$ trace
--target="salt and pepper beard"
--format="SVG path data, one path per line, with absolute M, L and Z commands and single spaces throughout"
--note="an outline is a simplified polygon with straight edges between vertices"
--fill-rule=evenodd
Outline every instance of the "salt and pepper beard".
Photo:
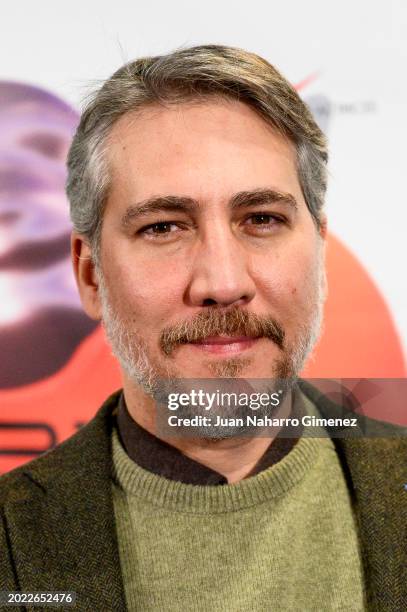
M 216 307 L 202 311 L 193 319 L 163 330 L 160 337 L 160 348 L 167 362 L 164 366 L 156 364 L 149 355 L 148 347 L 142 337 L 130 327 L 130 321 L 122 319 L 112 305 L 110 295 L 100 265 L 96 266 L 99 284 L 98 290 L 102 308 L 102 323 L 113 353 L 131 381 L 161 404 L 163 395 L 176 389 L 176 381 L 182 378 L 182 372 L 177 372 L 170 362 L 172 352 L 180 345 L 186 342 L 199 340 L 209 336 L 220 335 L 257 335 L 268 337 L 280 348 L 282 356 L 274 363 L 273 380 L 283 381 L 284 393 L 292 387 L 320 334 L 325 296 L 324 285 L 325 276 L 321 245 L 314 282 L 315 288 L 310 319 L 302 323 L 293 341 L 288 345 L 285 339 L 285 332 L 278 322 L 271 317 L 261 317 L 237 307 L 227 310 Z M 233 357 L 233 358 L 207 362 L 207 366 L 215 378 L 238 378 L 250 361 L 247 357 Z M 221 433 L 214 428 L 202 428 L 198 435 L 210 439 L 222 439 L 242 434 L 242 429 L 234 427 L 227 428 L 223 427 Z M 182 415 L 189 418 L 196 415 L 196 408 L 191 407 L 190 412 L 184 409 Z M 222 408 L 222 417 L 236 417 L 236 413 Z M 274 389 L 272 385 L 266 388 L 269 392 Z M 166 388 L 163 394 L 163 384 Z

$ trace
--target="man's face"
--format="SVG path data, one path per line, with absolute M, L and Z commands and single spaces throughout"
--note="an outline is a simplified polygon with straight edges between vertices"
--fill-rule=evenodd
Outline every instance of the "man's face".
M 318 332 L 324 281 L 322 240 L 303 198 L 297 175 L 294 146 L 278 134 L 248 106 L 239 102 L 214 100 L 168 107 L 151 106 L 139 113 L 122 117 L 113 129 L 109 141 L 111 188 L 105 210 L 102 230 L 100 270 L 102 283 L 99 292 L 102 315 L 109 339 L 127 377 L 142 383 L 155 376 L 187 378 L 238 376 L 261 378 L 289 376 L 297 374 Z

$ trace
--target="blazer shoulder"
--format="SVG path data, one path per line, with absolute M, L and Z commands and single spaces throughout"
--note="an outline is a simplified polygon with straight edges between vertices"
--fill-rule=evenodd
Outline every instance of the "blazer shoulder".
M 407 431 L 405 427 L 368 418 L 364 416 L 358 416 L 358 427 L 356 431 L 350 430 L 336 432 L 335 430 L 329 432 L 346 473 L 350 474 L 354 485 L 364 487 L 364 483 L 370 482 L 372 486 L 396 486 L 400 489 L 406 478 L 407 456 Z M 321 415 L 328 418 L 332 417 L 357 416 L 346 408 L 333 402 L 315 387 L 306 381 L 301 380 L 299 385 L 301 390 L 314 402 Z
M 106 456 L 108 449 L 113 409 L 117 404 L 120 390 L 110 396 L 104 403 L 93 418 L 85 425 L 71 436 L 52 449 L 38 457 L 0 476 L 0 507 L 10 500 L 16 501 L 25 499 L 32 494 L 33 485 L 40 489 L 45 487 L 48 481 L 57 478 L 63 478 L 70 473 L 78 471 L 96 462 L 96 466 L 101 456 Z
M 312 401 L 323 417 L 356 417 L 358 422 L 358 429 L 356 433 L 356 437 L 371 438 L 378 440 L 383 439 L 387 439 L 383 446 L 405 448 L 407 441 L 407 427 L 389 422 L 366 416 L 356 411 L 345 404 L 337 403 L 337 398 L 333 401 L 316 387 L 303 379 L 299 379 L 298 384 L 301 391 Z

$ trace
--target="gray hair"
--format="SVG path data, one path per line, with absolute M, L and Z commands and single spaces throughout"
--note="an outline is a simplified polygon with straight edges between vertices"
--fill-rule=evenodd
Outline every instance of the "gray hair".
M 209 96 L 225 97 L 246 103 L 279 132 L 289 138 L 296 147 L 298 176 L 306 204 L 318 228 L 327 185 L 327 166 L 328 155 L 326 139 L 307 106 L 287 80 L 267 61 L 255 54 L 236 48 L 217 45 L 203 45 L 179 50 L 167 55 L 143 58 L 127 63 L 114 73 L 91 98 L 83 112 L 68 155 L 68 169 L 67 192 L 74 229 L 86 237 L 92 248 L 94 260 L 98 262 L 103 214 L 109 188 L 109 171 L 106 150 L 107 139 L 116 121 L 127 112 L 133 112 L 154 103 L 163 105 L 176 104 Z

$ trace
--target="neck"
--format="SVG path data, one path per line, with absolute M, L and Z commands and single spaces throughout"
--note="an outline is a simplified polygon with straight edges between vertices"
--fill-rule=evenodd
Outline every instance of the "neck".
M 161 431 L 157 431 L 156 404 L 154 399 L 148 395 L 138 386 L 125 379 L 124 384 L 124 396 L 129 414 L 139 425 L 149 432 L 177 449 L 190 458 L 223 475 L 229 483 L 236 483 L 249 476 L 278 433 L 280 428 L 267 428 L 267 435 L 263 437 L 258 435 L 251 437 L 233 437 L 225 439 L 217 439 L 179 437 L 163 435 Z M 292 402 L 291 393 L 287 393 L 284 401 L 280 407 L 276 416 L 283 418 L 289 416 Z

